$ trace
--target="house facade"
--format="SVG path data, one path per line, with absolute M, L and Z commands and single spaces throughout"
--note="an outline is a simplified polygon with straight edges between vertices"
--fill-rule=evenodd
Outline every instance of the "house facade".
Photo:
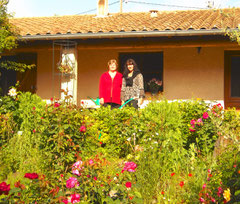
M 47 100 L 53 97 L 61 98 L 60 90 L 67 88 L 78 105 L 82 99 L 98 97 L 99 80 L 102 73 L 107 71 L 107 62 L 111 59 L 117 59 L 120 73 L 127 58 L 134 58 L 143 74 L 146 83 L 154 77 L 163 81 L 162 90 L 165 97 L 170 100 L 181 99 L 201 98 L 205 100 L 218 100 L 227 107 L 233 106 L 240 108 L 240 47 L 236 42 L 232 42 L 225 34 L 224 28 L 236 29 L 240 21 L 240 8 L 232 9 L 215 10 L 211 9 L 205 10 L 172 11 L 164 12 L 157 11 L 129 13 L 119 13 L 99 15 L 83 15 L 29 18 L 15 18 L 10 20 L 19 30 L 21 36 L 18 47 L 5 57 L 21 56 L 21 60 L 26 58 L 29 63 L 36 63 L 36 68 L 30 71 L 23 76 L 16 74 L 16 80 L 20 79 L 25 90 L 35 92 L 42 98 Z M 70 74 L 63 74 L 58 67 L 65 64 L 67 59 L 72 62 Z

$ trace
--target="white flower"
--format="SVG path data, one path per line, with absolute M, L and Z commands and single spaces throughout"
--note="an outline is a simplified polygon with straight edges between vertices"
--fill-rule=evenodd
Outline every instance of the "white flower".
M 148 139 L 151 140 L 151 138 Z
M 159 135 L 159 133 L 156 133 L 156 135 Z
M 114 177 L 114 180 L 117 180 L 117 177 Z
M 18 130 L 17 135 L 21 136 L 19 135 L 22 135 L 23 131 L 19 131 Z
M 117 193 L 116 195 L 117 191 L 116 190 L 112 190 L 109 192 L 109 196 L 112 197 L 117 197 Z
M 15 88 L 11 88 L 8 93 L 8 95 L 12 96 L 16 96 L 17 94 L 16 89 Z
M 130 136 L 127 140 L 128 141 L 132 140 L 131 139 Z

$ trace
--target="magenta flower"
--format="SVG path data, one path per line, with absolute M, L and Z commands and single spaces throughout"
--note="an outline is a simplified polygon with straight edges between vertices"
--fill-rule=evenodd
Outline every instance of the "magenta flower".
M 191 125 L 195 125 L 196 121 L 197 120 L 192 119 L 190 123 Z
M 202 119 L 207 119 L 209 116 L 207 112 L 204 112 L 202 117 L 204 118 Z
M 59 107 L 61 105 L 59 103 L 55 102 L 54 105 L 55 108 Z
M 72 204 L 80 202 L 80 194 L 75 194 L 75 193 L 71 195 L 71 203 L 74 203 Z
M 81 126 L 79 129 L 79 131 L 84 133 L 85 131 L 86 133 L 86 127 L 85 126 Z
M 126 162 L 124 167 L 122 171 L 122 173 L 125 171 L 131 172 L 135 172 L 136 170 L 135 169 L 137 166 L 138 165 L 133 162 Z
M 223 190 L 220 186 L 218 189 L 217 195 L 219 196 L 217 197 L 221 197 L 222 192 L 223 194 Z
M 89 165 L 93 165 L 94 163 L 92 159 L 89 160 Z
M 203 184 L 202 189 L 205 189 L 206 188 L 206 184 Z
M 199 125 L 199 126 L 203 124 L 202 118 L 199 118 L 197 121 L 197 125 Z
M 205 202 L 204 198 L 200 197 L 202 198 L 199 199 L 201 203 L 204 203 Z
M 66 187 L 69 188 L 73 188 L 79 186 L 79 182 L 78 182 L 77 178 L 74 177 L 70 177 L 66 182 Z
M 81 175 L 80 171 L 85 167 L 82 167 L 83 163 L 82 161 L 77 161 L 77 162 L 73 164 L 72 169 L 72 173 L 75 175 L 80 176 Z
M 211 200 L 213 203 L 217 203 L 216 202 L 215 198 L 211 198 Z

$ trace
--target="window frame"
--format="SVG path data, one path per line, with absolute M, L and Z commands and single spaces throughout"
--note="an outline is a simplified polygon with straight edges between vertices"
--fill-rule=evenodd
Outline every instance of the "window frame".
M 224 54 L 224 103 L 225 107 L 235 107 L 238 109 L 240 109 L 240 97 L 232 97 L 231 94 L 231 57 L 235 56 L 239 56 L 240 58 L 240 51 L 225 51 Z

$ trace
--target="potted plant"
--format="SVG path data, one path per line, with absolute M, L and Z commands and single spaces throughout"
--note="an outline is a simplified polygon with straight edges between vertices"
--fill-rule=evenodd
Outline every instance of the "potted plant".
M 157 78 L 153 78 L 146 84 L 148 85 L 148 89 L 151 93 L 152 95 L 156 95 L 160 90 L 162 86 L 162 81 L 160 80 L 155 79 Z

